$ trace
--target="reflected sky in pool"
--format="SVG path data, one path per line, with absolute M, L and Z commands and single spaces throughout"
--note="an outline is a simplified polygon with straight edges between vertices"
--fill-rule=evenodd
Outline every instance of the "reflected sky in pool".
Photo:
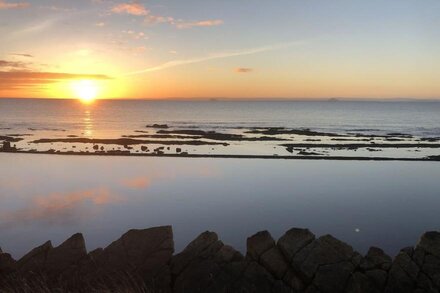
M 292 227 L 307 227 L 318 235 L 329 233 L 350 244 L 362 254 L 372 245 L 381 247 L 394 256 L 400 248 L 413 245 L 424 231 L 440 229 L 439 215 L 440 165 L 436 162 L 375 162 L 274 160 L 105 157 L 59 156 L 53 155 L 0 154 L 0 247 L 18 258 L 33 247 L 51 239 L 56 246 L 75 232 L 83 232 L 89 250 L 107 245 L 131 228 L 144 228 L 161 225 L 173 225 L 177 252 L 204 230 L 215 230 L 224 242 L 244 252 L 247 237 L 260 230 L 268 229 L 276 238 Z

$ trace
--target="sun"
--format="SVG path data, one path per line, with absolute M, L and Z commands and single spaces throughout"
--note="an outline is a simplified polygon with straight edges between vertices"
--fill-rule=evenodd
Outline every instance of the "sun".
M 71 87 L 74 94 L 74 95 L 84 103 L 90 103 L 94 101 L 97 97 L 99 93 L 99 87 L 96 81 L 90 80 L 76 80 L 71 83 Z

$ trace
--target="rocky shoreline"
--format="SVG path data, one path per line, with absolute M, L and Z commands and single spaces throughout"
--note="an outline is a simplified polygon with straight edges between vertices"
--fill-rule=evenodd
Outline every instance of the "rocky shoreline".
M 175 255 L 172 226 L 165 226 L 141 230 L 130 230 L 104 249 L 97 249 L 88 253 L 82 234 L 76 234 L 57 247 L 53 247 L 50 241 L 32 250 L 20 259 L 15 261 L 8 253 L 0 251 L 0 292 L 193 292 L 357 292 L 440 292 L 440 232 L 425 232 L 414 247 L 403 248 L 393 260 L 379 248 L 371 247 L 366 255 L 362 256 L 347 244 L 327 234 L 318 238 L 307 229 L 292 228 L 276 241 L 272 237 L 268 231 L 259 232 L 247 239 L 247 253 L 243 255 L 232 247 L 224 244 L 214 232 L 203 232 L 181 252 Z

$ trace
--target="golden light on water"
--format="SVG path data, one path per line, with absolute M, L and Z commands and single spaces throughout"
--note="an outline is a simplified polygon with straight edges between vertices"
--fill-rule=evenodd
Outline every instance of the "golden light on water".
M 79 99 L 84 103 L 90 103 L 94 101 L 98 96 L 100 91 L 100 88 L 97 82 L 93 80 L 76 80 L 71 82 L 71 88 L 75 96 Z

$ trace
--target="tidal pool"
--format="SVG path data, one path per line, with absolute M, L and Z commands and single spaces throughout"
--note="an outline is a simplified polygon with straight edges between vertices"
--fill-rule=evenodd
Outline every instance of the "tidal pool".
M 209 230 L 217 232 L 223 241 L 245 252 L 246 238 L 259 230 L 269 230 L 274 237 L 278 237 L 291 227 L 306 227 L 317 235 L 329 233 L 351 245 L 361 253 L 365 253 L 369 246 L 379 246 L 394 256 L 400 248 L 414 245 L 423 231 L 440 229 L 440 166 L 439 162 L 321 161 L 255 159 L 211 159 L 144 157 L 107 157 L 19 154 L 0 153 L 0 247 L 17 258 L 36 246 L 50 239 L 56 246 L 75 232 L 83 232 L 89 250 L 108 245 L 129 229 L 168 225 L 173 225 L 177 253 L 202 231 Z

